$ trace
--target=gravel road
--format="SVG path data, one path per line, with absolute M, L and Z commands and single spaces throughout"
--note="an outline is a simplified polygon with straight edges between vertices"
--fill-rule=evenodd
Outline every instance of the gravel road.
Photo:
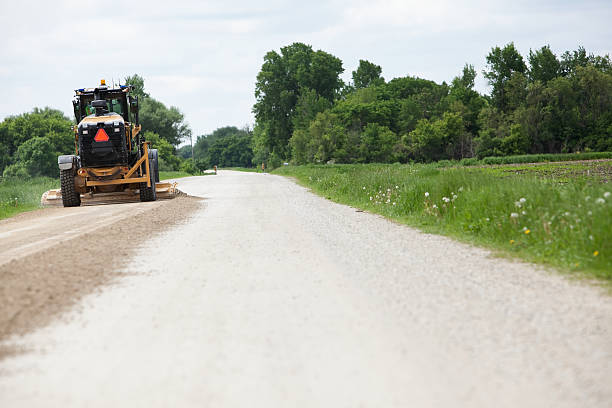
M 23 337 L 13 337 L 4 342 L 28 350 L 0 361 L 0 407 L 90 406 L 347 407 L 612 407 L 612 297 L 593 287 L 520 263 L 493 257 L 486 251 L 401 226 L 376 216 L 330 202 L 279 176 L 221 171 L 217 175 L 179 180 L 182 191 L 205 198 L 187 220 L 144 242 L 128 261 L 118 267 L 122 277 L 100 292 L 89 295 L 61 319 Z

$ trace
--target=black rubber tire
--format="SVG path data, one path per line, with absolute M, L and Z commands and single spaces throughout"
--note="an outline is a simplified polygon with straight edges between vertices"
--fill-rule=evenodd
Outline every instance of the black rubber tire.
M 149 150 L 150 154 L 150 160 L 152 160 L 154 165 L 154 170 L 155 180 L 156 182 L 160 182 L 159 175 L 158 154 L 158 150 L 156 149 L 151 149 Z
M 154 174 L 154 165 L 152 160 L 149 160 L 149 174 L 151 178 L 151 187 L 147 187 L 147 183 L 140 183 L 139 192 L 140 190 L 140 201 L 145 202 L 156 201 L 155 175 Z
M 80 197 L 80 193 L 76 190 L 74 181 L 75 177 L 73 169 L 68 169 L 66 170 L 60 170 L 60 176 L 61 190 L 63 206 L 66 207 L 73 207 L 80 206 L 81 202 Z

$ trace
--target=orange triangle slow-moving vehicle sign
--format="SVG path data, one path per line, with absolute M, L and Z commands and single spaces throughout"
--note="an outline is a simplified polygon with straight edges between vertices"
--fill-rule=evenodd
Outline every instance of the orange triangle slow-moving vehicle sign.
M 109 140 L 109 136 L 108 135 L 103 128 L 99 128 L 94 138 L 95 141 L 98 142 L 108 141 Z

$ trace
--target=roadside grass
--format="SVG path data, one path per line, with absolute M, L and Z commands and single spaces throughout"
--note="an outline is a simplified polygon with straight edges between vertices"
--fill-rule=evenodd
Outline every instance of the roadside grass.
M 190 174 L 186 172 L 180 171 L 160 171 L 159 174 L 160 181 L 163 180 L 181 178 L 194 176 L 194 174 Z
M 436 163 L 427 165 L 390 165 L 376 164 L 350 165 L 290 166 L 277 169 L 273 173 L 296 178 L 302 184 L 328 199 L 369 211 L 418 228 L 424 231 L 446 235 L 468 242 L 498 250 L 501 254 L 515 256 L 529 261 L 553 266 L 563 271 L 580 276 L 596 277 L 612 284 L 612 186 L 603 182 L 596 172 L 585 175 L 581 172 L 573 172 L 571 178 L 555 176 L 559 173 L 538 172 L 532 165 L 524 172 L 509 172 L 473 167 L 439 168 Z
M 8 218 L 22 212 L 28 211 L 40 208 L 40 202 L 42 194 L 47 190 L 59 188 L 59 180 L 44 177 L 39 178 L 25 179 L 9 178 L 0 180 L 0 219 Z

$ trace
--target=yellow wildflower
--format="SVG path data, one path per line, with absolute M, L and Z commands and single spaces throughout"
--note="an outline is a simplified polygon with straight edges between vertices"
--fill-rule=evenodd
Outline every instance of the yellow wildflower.
M 599 250 L 598 252 L 597 250 L 593 252 L 593 256 L 595 256 L 595 257 L 599 255 Z
M 530 234 L 531 231 L 528 229 L 527 229 L 523 232 L 527 235 Z
M 515 241 L 512 239 L 510 241 L 511 246 L 513 244 L 514 244 Z

